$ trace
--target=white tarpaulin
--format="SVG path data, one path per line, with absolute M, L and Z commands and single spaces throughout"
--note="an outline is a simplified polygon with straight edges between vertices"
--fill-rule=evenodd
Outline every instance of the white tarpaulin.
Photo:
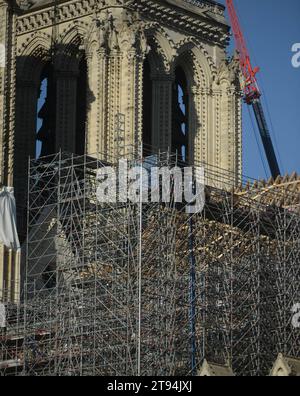
M 20 245 L 18 236 L 17 232 L 16 221 L 16 205 L 14 196 L 14 192 L 13 188 L 9 187 L 3 187 L 0 191 L 0 240 L 3 244 L 9 248 L 16 250 L 20 249 Z
M 0 303 L 0 328 L 4 328 L 6 325 L 6 312 L 4 304 Z

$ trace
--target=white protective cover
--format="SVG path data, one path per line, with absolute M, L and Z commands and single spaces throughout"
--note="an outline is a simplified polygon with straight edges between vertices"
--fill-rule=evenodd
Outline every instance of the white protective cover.
M 6 325 L 6 314 L 5 305 L 1 303 L 0 304 L 0 328 L 4 328 Z
M 0 241 L 6 246 L 11 249 L 16 250 L 20 249 L 20 245 L 18 236 L 17 232 L 16 221 L 16 205 L 14 196 L 14 192 L 13 188 L 9 187 L 3 187 L 0 191 Z

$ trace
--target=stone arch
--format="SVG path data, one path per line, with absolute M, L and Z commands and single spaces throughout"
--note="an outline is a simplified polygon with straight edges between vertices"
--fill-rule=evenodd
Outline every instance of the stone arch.
M 68 44 L 70 43 L 75 44 L 77 43 L 79 45 L 85 43 L 87 39 L 88 35 L 89 29 L 87 24 L 81 21 L 77 21 L 73 23 L 68 25 L 63 31 L 60 35 L 60 37 L 59 41 L 63 44 Z
M 171 67 L 172 74 L 175 74 L 176 67 L 181 67 L 186 75 L 189 97 L 188 128 L 188 156 L 189 162 L 202 159 L 202 154 L 207 141 L 209 118 L 209 110 L 211 106 L 211 99 L 210 94 L 213 78 L 214 80 L 215 69 L 212 61 L 205 52 L 204 48 L 193 40 L 188 37 L 176 44 L 176 56 L 173 57 Z
M 56 77 L 56 84 L 57 96 L 56 107 L 57 111 L 56 134 L 56 149 L 62 149 L 82 154 L 85 151 L 86 129 L 88 107 L 88 95 L 89 91 L 88 84 L 88 61 L 87 50 L 88 24 L 81 21 L 75 21 L 75 23 L 70 23 L 60 34 L 57 41 L 56 51 L 54 61 L 54 66 Z M 79 130 L 84 131 L 81 136 L 84 138 L 78 140 L 79 134 Z M 86 102 L 86 106 L 82 105 Z M 79 114 L 81 114 L 79 122 Z
M 174 81 L 172 89 L 172 138 L 171 142 L 172 152 L 176 152 L 179 160 L 185 162 L 189 160 L 190 130 L 190 116 L 192 104 L 191 87 L 188 77 L 188 72 L 180 63 L 174 70 Z
M 104 44 L 99 42 L 101 38 L 99 33 L 99 29 L 100 29 L 98 25 L 99 21 L 95 20 L 91 20 L 88 30 L 84 31 L 82 28 L 82 36 L 86 35 L 85 36 L 84 44 L 86 53 L 88 57 L 92 57 L 94 52 L 98 49 L 100 49 L 101 45 L 103 45 Z
M 195 73 L 195 61 L 191 51 L 189 50 L 184 50 L 186 51 L 179 52 L 177 56 L 173 59 L 172 66 L 171 71 L 172 69 L 172 74 L 176 74 L 175 73 L 176 68 L 181 67 L 183 70 L 186 76 L 187 81 L 189 90 L 191 90 L 195 85 L 199 84 L 199 82 L 196 74 Z
M 201 44 L 194 42 L 195 40 L 185 39 L 177 44 L 176 49 L 176 55 L 173 57 L 171 67 L 173 71 L 180 62 L 190 76 L 188 76 L 190 82 L 203 88 L 207 88 L 211 86 L 212 81 L 215 71 L 212 65 L 212 61 L 204 51 Z
M 171 61 L 175 54 L 174 43 L 164 30 L 163 28 L 156 26 L 154 29 L 151 25 L 145 30 L 145 34 L 151 50 L 149 53 L 150 57 L 149 60 L 154 73 L 157 70 L 164 73 L 170 73 L 171 67 Z
M 146 56 L 146 57 L 148 60 L 150 65 L 151 71 L 152 76 L 155 76 L 159 74 L 166 74 L 166 70 L 164 64 L 163 58 L 161 55 L 156 49 L 151 46 L 151 50 L 149 52 Z
M 200 81 L 200 85 L 204 88 L 210 88 L 215 74 L 215 70 L 213 66 L 208 61 L 208 59 L 200 48 L 196 46 L 194 46 L 191 51 L 195 62 L 195 71 L 197 78 L 198 81 Z
M 195 133 L 194 123 L 193 123 L 195 112 L 196 114 L 194 99 L 192 94 L 194 89 L 199 83 L 195 70 L 195 60 L 191 51 L 192 46 L 190 43 L 186 43 L 176 50 L 176 57 L 172 58 L 171 71 L 174 78 L 172 93 L 172 125 L 171 144 L 172 150 L 176 150 L 179 158 L 185 161 L 190 161 L 191 159 L 192 148 L 194 144 L 192 138 Z M 185 113 L 179 104 L 179 87 L 182 89 L 183 93 Z M 185 157 L 183 157 L 182 149 L 183 145 L 185 148 Z M 181 76 L 180 83 L 178 80 L 178 71 Z M 182 126 L 183 124 L 184 126 L 185 135 L 183 135 Z M 184 85 L 181 84 L 184 80 Z
M 51 59 L 51 36 L 43 32 L 36 32 L 26 36 L 18 38 L 17 45 L 16 72 L 16 87 L 15 108 L 19 110 L 15 114 L 14 156 L 19 159 L 14 164 L 14 173 L 19 176 L 15 180 L 15 193 L 17 201 L 22 199 L 22 193 L 26 190 L 26 186 L 28 157 L 34 158 L 36 151 L 37 104 L 38 100 L 40 81 L 44 68 Z
M 143 118 L 147 120 L 148 126 L 147 134 L 148 138 L 148 144 L 151 140 L 151 146 L 154 151 L 158 148 L 165 149 L 170 148 L 171 126 L 171 110 L 172 88 L 172 76 L 170 67 L 172 58 L 174 55 L 174 43 L 165 31 L 158 24 L 148 23 L 145 28 L 145 34 L 150 50 L 146 56 L 146 60 L 144 64 L 144 69 L 147 61 L 149 67 L 147 73 L 151 73 L 149 77 L 152 82 L 151 89 L 146 90 L 152 96 L 152 103 L 148 103 L 148 109 Z M 149 113 L 152 113 L 150 120 Z M 143 127 L 143 134 L 146 132 Z M 145 96 L 143 106 L 145 106 Z M 144 79 L 143 83 L 145 83 L 145 74 Z
M 55 60 L 55 68 L 60 71 L 72 71 L 77 72 L 78 65 L 81 60 L 86 49 L 86 38 L 88 34 L 88 30 L 86 24 L 82 22 L 77 21 L 76 23 L 68 26 L 60 35 L 58 39 L 56 59 Z
M 26 81 L 31 81 L 37 84 L 41 74 L 42 70 L 46 63 L 50 60 L 51 56 L 51 37 L 45 33 L 40 32 L 31 35 L 22 46 L 18 51 L 17 62 L 17 78 Z

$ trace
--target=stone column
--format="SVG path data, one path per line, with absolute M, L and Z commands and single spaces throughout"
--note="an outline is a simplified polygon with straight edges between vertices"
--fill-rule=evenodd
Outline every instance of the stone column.
M 221 84 L 221 89 L 220 112 L 220 159 L 219 164 L 220 168 L 228 170 L 229 168 L 229 153 L 230 147 L 229 143 L 230 127 L 231 112 L 230 111 L 230 98 L 228 92 L 228 86 L 226 82 Z
M 4 86 L 5 80 L 5 68 L 4 63 L 0 65 L 0 182 L 2 182 L 3 183 L 5 178 L 4 173 L 4 159 L 5 141 L 4 143 L 5 135 L 5 130 L 4 132 L 5 124 L 5 114 L 6 116 L 5 107 L 5 90 Z M 2 45 L 2 40 L 0 35 L 0 51 L 5 51 L 5 47 L 1 45 Z M 2 30 L 1 28 L 2 26 L 1 25 L 0 30 Z M 0 52 L 0 57 L 2 56 Z M 1 12 L 1 7 L 0 10 Z M 1 58 L 0 61 L 1 63 Z
M 0 0 L 0 87 L 0 182 L 12 186 L 13 182 L 13 159 L 14 141 L 15 127 L 14 123 L 15 117 L 15 78 L 16 72 L 15 68 L 16 52 L 16 16 L 13 12 L 12 3 L 5 0 Z
M 0 302 L 2 298 L 5 302 L 6 301 L 17 303 L 20 297 L 20 252 L 16 252 L 0 244 L 0 262 L 3 261 L 3 265 L 0 265 Z
M 106 152 L 107 147 L 106 146 L 105 135 L 107 116 L 107 57 L 106 50 L 103 48 L 98 49 L 93 47 L 87 56 L 88 72 L 88 89 L 87 100 L 88 112 L 87 135 L 87 152 L 91 154 L 98 153 L 103 156 Z
M 213 122 L 215 131 L 214 134 L 214 144 L 210 151 L 213 155 L 210 162 L 219 168 L 219 172 L 224 171 L 224 179 L 232 179 L 233 173 L 236 175 L 241 175 L 241 126 L 240 113 L 241 109 L 240 96 L 235 87 L 231 85 L 229 81 L 225 79 L 213 89 L 213 104 L 214 112 L 213 116 L 214 120 Z M 228 186 L 219 184 L 221 188 L 227 188 Z
M 122 54 L 121 87 L 120 95 L 121 93 L 120 112 L 125 115 L 125 130 L 124 143 L 126 147 L 123 151 L 128 153 L 132 152 L 134 146 L 142 140 L 142 130 L 143 96 L 143 68 L 144 56 L 132 46 L 128 51 L 124 51 Z
M 115 131 L 116 129 L 115 118 L 117 114 L 121 111 L 120 95 L 121 83 L 121 69 L 122 59 L 121 52 L 117 48 L 113 48 L 108 57 L 108 71 L 107 94 L 106 92 L 107 100 L 107 126 L 105 136 L 105 144 L 109 158 L 109 160 L 114 161 L 116 154 L 116 135 Z
M 203 163 L 209 163 L 211 160 L 211 148 L 214 143 L 214 132 L 213 127 L 214 123 L 212 118 L 213 116 L 213 105 L 210 94 L 210 89 L 204 87 L 196 86 L 192 88 L 191 97 L 191 102 L 194 102 L 195 110 L 195 114 L 191 113 L 191 122 L 193 122 L 193 127 L 191 127 L 191 138 L 194 138 L 194 144 L 190 143 L 190 151 L 189 155 L 193 163 L 193 160 L 196 164 Z M 194 129 L 194 137 L 192 135 Z
M 170 74 L 161 74 L 154 75 L 152 76 L 153 86 L 152 111 L 152 140 L 154 148 L 159 148 L 163 150 L 171 149 L 172 141 L 172 85 L 174 81 L 174 77 Z
M 215 126 L 215 148 L 214 146 L 215 158 L 213 163 L 220 168 L 219 173 L 223 168 L 224 172 L 224 179 L 232 179 L 232 187 L 240 181 L 242 164 L 241 163 L 242 142 L 241 141 L 241 88 L 239 82 L 239 64 L 238 59 L 234 59 L 229 62 L 223 60 L 219 66 L 217 75 L 214 81 L 212 89 L 213 95 L 213 105 L 215 116 L 214 124 Z M 219 186 L 226 189 L 229 187 L 228 183 Z
M 0 302 L 4 297 L 4 246 L 1 242 L 0 245 Z
M 242 128 L 242 103 L 241 99 L 242 95 L 241 91 L 235 89 L 233 93 L 233 99 L 232 101 L 234 110 L 232 116 L 232 122 L 233 128 L 232 126 L 233 136 L 232 142 L 233 147 L 232 160 L 232 169 L 237 175 L 240 180 L 242 173 L 242 133 L 241 135 Z
M 107 96 L 108 100 L 107 141 L 108 152 L 114 155 L 120 154 L 120 146 L 117 150 L 117 145 L 124 144 L 125 148 L 122 152 L 129 154 L 142 139 L 143 85 L 143 65 L 146 53 L 148 49 L 146 39 L 139 20 L 133 18 L 124 10 L 121 15 L 115 15 L 115 19 L 110 19 L 110 24 L 108 38 L 108 77 Z M 123 114 L 125 118 L 124 142 L 117 142 L 118 138 L 116 128 L 116 115 L 119 113 Z
M 7 86 L 6 82 L 7 70 L 7 46 L 8 12 L 8 6 L 6 2 L 0 0 L 0 182 L 4 183 L 6 178 L 5 171 L 5 156 L 6 142 L 5 142 L 7 130 L 7 124 L 6 120 L 7 112 L 7 103 L 6 99 L 7 95 Z
M 77 86 L 77 73 L 69 71 L 68 72 L 62 71 L 55 71 L 56 85 L 56 151 L 60 150 L 75 153 L 76 147 L 76 108 Z
M 15 122 L 15 112 L 16 60 L 16 16 L 13 11 L 13 3 L 5 0 L 0 0 L 0 97 L 0 183 L 10 186 L 14 184 L 21 190 L 23 185 L 27 178 L 25 178 L 19 186 L 17 182 L 13 180 L 14 168 L 14 157 L 19 154 L 23 154 L 21 149 L 18 153 L 15 150 L 15 137 L 16 133 Z M 19 256 L 16 252 L 12 252 L 8 255 L 5 247 L 0 242 L 0 298 L 2 297 L 17 302 L 19 295 L 20 286 L 19 281 L 20 273 L 18 260 Z M 25 170 L 22 174 L 26 176 L 26 165 Z M 5 294 L 3 289 L 5 284 L 6 290 Z M 24 198 L 21 198 L 22 202 L 24 202 Z
M 18 204 L 18 200 L 24 200 L 24 192 L 26 191 L 27 181 L 27 174 L 28 170 L 27 166 L 28 162 L 28 157 L 35 158 L 36 140 L 36 121 L 37 113 L 38 85 L 34 80 L 30 81 L 18 80 L 17 83 L 16 110 L 16 131 L 14 152 L 14 156 L 18 159 L 14 164 L 14 171 L 18 179 L 14 179 L 16 190 L 16 194 L 17 206 Z
M 216 165 L 217 167 L 220 166 L 221 158 L 221 143 L 220 139 L 221 133 L 221 98 L 222 92 L 219 87 L 215 87 L 212 92 L 212 108 L 213 110 L 211 115 L 212 119 L 213 131 L 213 139 L 212 137 L 213 142 L 211 150 L 212 154 L 210 156 L 210 163 Z
M 236 109 L 234 108 L 235 104 L 235 88 L 231 86 L 228 90 L 227 89 L 229 113 L 228 118 L 228 155 L 227 164 L 229 171 L 234 172 L 235 170 L 235 119 Z

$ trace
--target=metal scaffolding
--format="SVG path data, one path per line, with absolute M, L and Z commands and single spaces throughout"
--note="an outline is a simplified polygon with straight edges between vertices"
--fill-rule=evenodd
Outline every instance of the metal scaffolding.
M 114 159 L 98 154 L 94 156 L 77 156 L 65 153 L 30 161 L 28 185 L 28 232 L 23 294 L 24 298 L 18 307 L 13 306 L 14 315 L 8 315 L 9 328 L 2 329 L 0 347 L 0 372 L 4 375 L 14 374 L 29 375 L 187 375 L 196 374 L 204 359 L 218 363 L 231 365 L 236 375 L 267 375 L 278 353 L 300 357 L 299 330 L 292 327 L 292 306 L 300 301 L 299 278 L 300 231 L 299 194 L 299 180 L 295 174 L 291 178 L 268 182 L 239 183 L 229 172 L 205 165 L 205 207 L 201 213 L 187 214 L 184 205 L 175 203 L 173 198 L 167 203 L 118 202 L 100 203 L 97 197 L 97 171 L 107 165 L 117 170 L 120 153 L 124 152 L 131 165 L 148 166 L 181 166 L 174 155 L 158 151 L 145 156 L 146 149 L 132 150 L 122 148 Z M 19 364 L 12 371 L 6 364 L 12 359 Z M 13 338 L 13 356 L 7 356 Z
M 22 304 L 8 303 L 0 300 L 0 376 L 5 375 L 17 375 L 23 371 L 23 366 L 24 358 L 23 351 L 24 329 L 24 317 L 23 306 Z

